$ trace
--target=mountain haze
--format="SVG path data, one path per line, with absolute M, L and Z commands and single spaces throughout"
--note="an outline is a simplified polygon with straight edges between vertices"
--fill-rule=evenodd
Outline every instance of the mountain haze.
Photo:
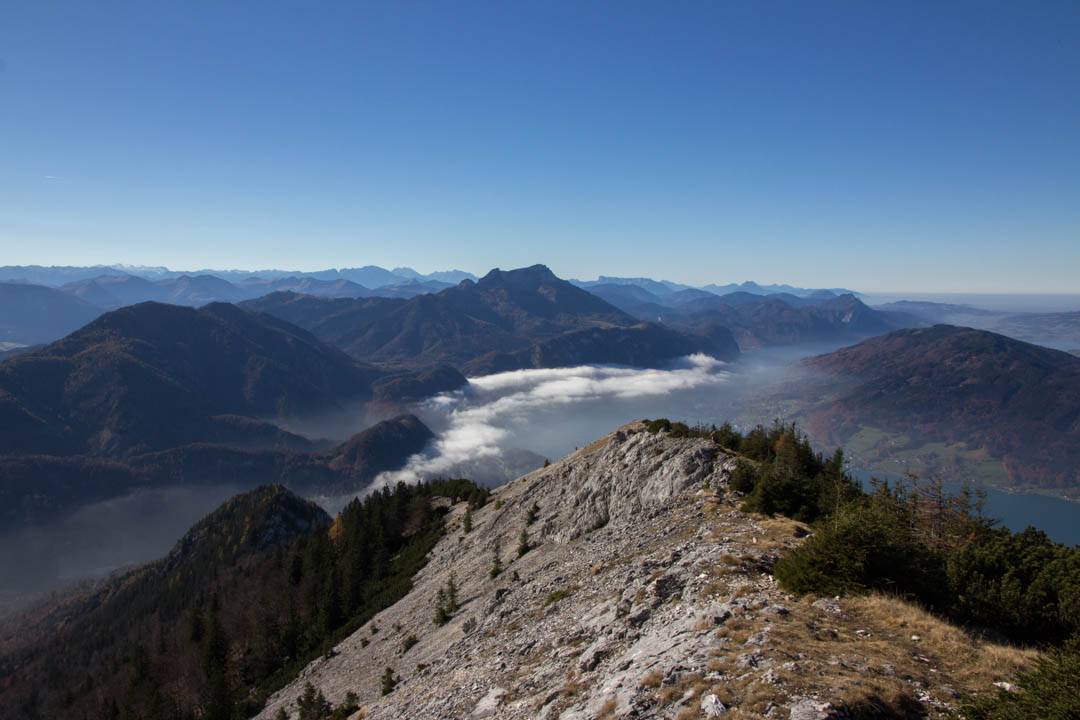
M 407 300 L 369 298 L 356 300 L 319 300 L 293 294 L 276 294 L 242 304 L 248 308 L 269 313 L 309 329 L 312 333 L 363 361 L 409 365 L 444 362 L 470 372 L 484 372 L 497 367 L 535 367 L 537 363 L 625 362 L 631 359 L 651 365 L 686 352 L 731 352 L 724 340 L 691 337 L 663 328 L 641 328 L 638 320 L 594 295 L 556 277 L 548 268 L 539 265 L 510 271 L 494 270 L 475 282 L 467 280 L 452 288 Z M 656 341 L 661 335 L 672 342 L 667 349 Z
M 111 312 L 57 343 L 0 363 L 0 409 L 8 429 L 0 443 L 0 454 L 100 454 L 123 456 L 200 441 L 261 442 L 270 430 L 262 420 L 342 409 L 344 403 L 371 399 L 377 381 L 393 376 L 393 372 L 363 365 L 297 327 L 270 316 L 254 314 L 228 304 L 212 304 L 199 310 L 150 302 Z M 249 419 L 242 422 L 229 420 L 238 416 Z
M 5 532 L 53 520 L 81 506 L 141 490 L 198 485 L 248 488 L 267 483 L 278 483 L 304 494 L 334 495 L 360 491 L 381 472 L 400 469 L 411 456 L 422 451 L 435 436 L 417 417 L 407 414 L 379 422 L 339 444 L 315 444 L 294 436 L 286 436 L 293 442 L 253 447 L 223 444 L 193 443 L 116 459 L 96 456 L 14 455 L 0 456 L 0 474 L 4 481 L 0 520 Z
M 93 304 L 58 290 L 42 286 L 18 283 L 0 283 L 0 342 L 12 342 L 24 345 L 31 345 L 51 341 L 75 330 L 99 316 L 102 311 Z

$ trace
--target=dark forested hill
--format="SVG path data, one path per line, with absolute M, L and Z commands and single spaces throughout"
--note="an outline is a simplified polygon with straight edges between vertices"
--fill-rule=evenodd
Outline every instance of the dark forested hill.
M 692 334 L 681 332 L 657 323 L 644 323 L 629 327 L 595 327 L 567 332 L 513 352 L 493 352 L 475 359 L 466 365 L 465 370 L 469 375 L 481 375 L 512 370 L 610 363 L 640 367 L 658 367 L 675 357 L 703 353 L 722 359 L 732 359 L 739 355 L 739 348 L 730 332 L 723 328 L 713 328 L 710 333 Z
M 380 492 L 349 504 L 333 522 L 322 509 L 279 486 L 264 486 L 233 498 L 191 528 L 166 557 L 148 565 L 111 577 L 98 587 L 47 602 L 12 625 L 0 626 L 0 719 L 55 718 L 149 718 L 173 720 L 196 717 L 226 719 L 251 716 L 268 693 L 293 677 L 305 663 L 331 647 L 336 639 L 409 591 L 413 574 L 425 564 L 427 552 L 442 534 L 446 502 L 434 502 L 438 496 L 482 505 L 487 493 L 466 481 L 445 481 Z
M 962 443 L 970 453 L 981 451 L 1003 463 L 1011 483 L 1063 490 L 1080 488 L 1080 358 L 985 331 L 942 325 L 929 328 L 902 330 L 806 361 L 806 367 L 822 375 L 825 388 L 817 388 L 823 399 L 808 412 L 812 426 L 839 441 L 866 425 L 906 435 L 908 443 Z
M 257 315 L 227 304 L 212 304 L 199 310 L 148 302 L 114 311 L 58 342 L 0 363 L 0 415 L 6 431 L 0 439 L 0 454 L 68 454 L 91 453 L 122 456 L 197 442 L 237 444 L 290 445 L 289 436 L 264 422 L 265 418 L 295 416 L 341 408 L 343 403 L 372 397 L 377 382 L 401 375 L 361 364 L 301 329 L 268 315 Z M 426 388 L 443 390 L 460 385 L 463 378 L 445 373 L 428 382 Z
M 548 367 L 558 363 L 599 362 L 620 363 L 639 358 L 651 365 L 684 353 L 688 347 L 698 351 L 724 347 L 723 343 L 670 331 L 668 348 L 657 342 L 660 330 L 632 329 L 639 321 L 598 297 L 559 278 L 542 265 L 508 271 L 493 270 L 478 281 L 466 281 L 435 294 L 424 295 L 408 300 L 374 298 L 322 300 L 291 294 L 275 294 L 243 304 L 248 308 L 265 312 L 297 324 L 364 361 L 406 364 L 442 362 L 477 373 L 497 366 L 536 367 L 537 361 Z
M 302 330 L 274 318 L 254 315 L 230 305 L 214 304 L 200 310 L 148 302 L 114 311 L 54 344 L 0 363 L 0 413 L 7 431 L 0 440 L 0 453 L 90 453 L 121 454 L 164 448 L 195 441 L 217 439 L 220 415 L 274 417 L 338 407 L 342 399 L 370 397 L 371 383 L 384 373 L 359 364 Z

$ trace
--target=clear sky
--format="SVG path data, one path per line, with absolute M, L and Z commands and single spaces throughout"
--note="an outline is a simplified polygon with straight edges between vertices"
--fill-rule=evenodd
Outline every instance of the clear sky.
M 372 264 L 483 271 L 544 262 L 562 276 L 643 275 L 697 283 L 755 280 L 874 290 L 1080 292 L 1080 1 L 812 2 L 385 2 L 66 2 L 9 0 L 0 4 L 0 264 L 164 264 L 175 268 L 226 267 L 311 269 Z

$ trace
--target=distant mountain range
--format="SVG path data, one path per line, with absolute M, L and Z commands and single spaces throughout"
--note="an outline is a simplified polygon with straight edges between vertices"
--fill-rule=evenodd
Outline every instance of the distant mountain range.
M 640 321 L 597 296 L 555 276 L 547 267 L 539 265 L 510 271 L 494 270 L 476 282 L 468 281 L 442 291 L 405 300 L 380 299 L 321 299 L 289 293 L 278 293 L 241 304 L 246 308 L 267 313 L 303 327 L 362 361 L 408 365 L 439 362 L 450 364 L 472 375 L 500 369 L 593 363 L 627 363 L 651 367 L 689 352 L 709 352 L 728 360 L 739 352 L 729 334 L 716 328 L 711 334 L 691 333 Z
M 852 294 L 837 295 L 827 290 L 814 291 L 802 296 L 789 293 L 756 294 L 740 290 L 724 295 L 716 295 L 700 290 L 689 289 L 675 290 L 658 295 L 637 284 L 596 284 L 588 290 L 635 317 L 701 334 L 722 326 L 732 332 L 742 350 L 771 346 L 842 340 L 855 340 L 923 323 L 910 314 L 871 309 Z
M 371 289 L 408 283 L 433 281 L 448 284 L 456 284 L 465 279 L 475 280 L 476 276 L 462 270 L 437 271 L 423 275 L 410 267 L 400 267 L 390 270 L 372 265 L 355 268 L 330 269 L 308 272 L 270 269 L 264 270 L 214 270 L 176 271 L 159 266 L 99 265 L 95 266 L 0 266 L 0 282 L 16 282 L 38 284 L 57 287 L 105 276 L 132 276 L 152 281 L 175 279 L 182 277 L 212 276 L 236 284 L 248 284 L 290 278 L 311 278 L 328 282 L 345 280 Z
M 1056 406 L 1046 387 L 1069 399 L 1072 385 L 1027 369 L 1033 350 L 1006 352 L 1016 360 L 1014 375 L 989 365 L 1003 340 L 925 343 L 936 336 L 895 330 L 929 325 L 936 316 L 963 311 L 980 318 L 978 310 L 909 302 L 871 309 L 853 294 L 795 288 L 762 294 L 741 289 L 721 295 L 664 281 L 605 277 L 587 283 L 563 281 L 542 264 L 448 284 L 457 271 L 427 277 L 406 268 L 372 268 L 265 277 L 231 271 L 232 277 L 168 275 L 164 269 L 141 270 L 149 278 L 114 269 L 79 279 L 75 268 L 29 270 L 65 281 L 62 287 L 0 282 L 5 324 L 0 324 L 0 458 L 13 519 L 71 506 L 62 498 L 101 498 L 103 493 L 159 484 L 274 478 L 313 487 L 354 487 L 371 479 L 375 467 L 390 470 L 424 447 L 431 435 L 418 421 L 385 426 L 386 442 L 355 441 L 346 449 L 289 431 L 303 418 L 343 412 L 361 404 L 384 406 L 380 418 L 404 411 L 404 404 L 462 387 L 467 375 L 598 363 L 660 368 L 679 356 L 702 352 L 727 361 L 756 348 L 824 342 L 845 343 L 886 336 L 858 346 L 872 371 L 893 373 L 888 388 L 848 397 L 830 385 L 856 374 L 853 365 L 823 361 L 811 366 L 831 379 L 818 387 L 829 402 L 811 398 L 811 427 L 833 437 L 850 437 L 855 428 L 877 422 L 891 433 L 903 423 L 885 412 L 915 398 L 909 431 L 913 448 L 948 426 L 967 441 L 969 455 L 979 448 L 1007 468 L 1011 482 L 1057 488 L 1077 482 L 1051 456 L 1033 455 L 1004 431 L 974 425 L 975 405 L 953 416 L 928 414 L 955 399 L 954 387 L 963 387 L 981 402 L 1029 402 L 1047 412 Z M 1022 431 L 1042 432 L 1054 457 L 1072 457 L 1066 447 L 1076 419 L 1063 408 L 1043 424 L 1031 419 Z M 896 367 L 896 358 L 927 359 L 928 366 Z M 374 291 L 357 281 L 380 283 L 391 276 L 401 282 Z M 1056 352 L 1057 373 L 1076 358 Z M 1018 426 L 1028 409 L 1024 406 L 1003 428 Z M 923 345 L 908 355 L 898 351 L 917 340 Z M 12 316 L 20 317 L 22 331 L 12 330 Z M 1068 321 L 1063 313 L 1041 323 Z M 47 345 L 55 333 L 67 336 Z
M 28 345 L 54 341 L 105 311 L 148 301 L 199 307 L 214 302 L 238 303 L 278 292 L 291 292 L 314 297 L 366 299 L 376 297 L 405 299 L 436 293 L 478 277 L 461 270 L 438 271 L 424 274 L 405 266 L 390 270 L 376 266 L 303 272 L 279 270 L 207 270 L 180 272 L 161 267 L 115 265 L 111 266 L 0 266 L 0 341 Z M 734 291 L 765 293 L 780 289 L 798 296 L 810 296 L 819 291 L 779 286 L 763 286 L 753 283 L 696 289 L 676 283 L 639 278 L 600 277 L 597 281 L 572 281 L 577 285 L 591 290 L 597 286 L 619 286 L 644 289 L 652 295 L 663 296 L 662 305 Z M 85 304 L 70 302 L 66 296 L 73 296 Z M 26 289 L 29 284 L 43 287 L 35 291 Z M 502 348 L 511 352 L 521 348 Z
M 752 281 L 722 285 L 713 283 L 696 288 L 689 285 L 663 280 L 639 277 L 617 277 L 600 275 L 596 280 L 570 280 L 574 284 L 584 288 L 591 289 L 597 286 L 612 285 L 639 287 L 661 297 L 684 290 L 701 290 L 714 295 L 725 295 L 737 292 L 743 292 L 760 295 L 783 293 L 799 296 L 808 296 L 820 293 L 828 293 L 833 295 L 858 294 L 851 290 L 841 288 L 821 289 L 802 288 L 784 284 L 772 284 L 762 285 Z
M 1062 350 L 1070 350 L 1080 347 L 1080 311 L 1064 312 L 1006 312 L 990 310 L 961 305 L 921 301 L 897 301 L 877 306 L 878 310 L 903 312 L 929 323 L 941 323 L 959 325 L 988 330 L 1021 340 Z
M 275 292 L 289 291 L 317 297 L 340 298 L 409 298 L 450 288 L 454 278 L 467 279 L 472 276 L 461 271 L 436 272 L 426 276 L 406 268 L 396 268 L 397 274 L 373 266 L 362 268 L 299 274 L 276 271 L 260 274 L 237 271 L 187 273 L 175 273 L 162 268 L 74 268 L 10 267 L 0 268 L 0 341 L 28 345 L 51 342 L 82 326 L 105 311 L 145 302 L 155 302 L 198 307 L 216 302 L 236 303 Z
M 285 430 L 307 417 L 340 413 L 365 403 L 393 408 L 465 385 L 465 377 L 450 364 L 472 372 L 596 363 L 658 366 L 682 354 L 705 352 L 730 359 L 739 352 L 729 332 L 697 334 L 639 321 L 593 295 L 555 277 L 546 267 L 539 266 L 511 271 L 492 271 L 482 279 L 411 298 L 321 298 L 280 291 L 241 305 L 214 302 L 198 308 L 148 301 L 109 311 L 56 342 L 26 351 L 0 362 L 0 470 L 3 474 L 6 528 L 139 488 L 204 483 L 248 485 L 269 480 L 331 492 L 360 488 L 380 471 L 400 467 L 431 440 L 431 432 L 413 417 L 376 426 L 339 447 Z M 125 301 L 128 289 L 193 292 L 187 278 L 153 281 L 112 274 L 107 280 L 77 281 L 81 292 L 105 291 Z M 55 289 L 13 284 L 15 290 L 64 299 L 71 307 L 84 308 L 85 301 Z
M 980 479 L 997 479 L 998 485 L 1033 487 L 1075 494 L 1080 490 L 1080 358 L 985 331 L 944 325 L 898 331 L 804 362 L 817 377 L 799 390 L 806 404 L 802 412 L 813 434 L 873 459 L 905 462 L 913 468 L 938 467 L 975 469 Z

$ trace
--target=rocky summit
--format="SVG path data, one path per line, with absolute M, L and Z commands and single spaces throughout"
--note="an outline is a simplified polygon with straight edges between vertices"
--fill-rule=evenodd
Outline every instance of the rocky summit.
M 447 529 L 406 597 L 380 613 L 302 671 L 293 683 L 271 697 L 259 718 L 299 717 L 298 700 L 309 683 L 334 704 L 358 699 L 354 718 L 544 718 L 549 719 L 767 717 L 811 720 L 816 718 L 944 716 L 956 709 L 961 693 L 1007 685 L 1031 655 L 975 639 L 910 604 L 884 596 L 833 598 L 797 597 L 783 591 L 770 573 L 775 560 L 810 532 L 799 522 L 744 513 L 726 484 L 736 460 L 710 440 L 650 432 L 637 422 L 495 491 L 486 506 L 471 511 L 465 502 L 452 507 Z

